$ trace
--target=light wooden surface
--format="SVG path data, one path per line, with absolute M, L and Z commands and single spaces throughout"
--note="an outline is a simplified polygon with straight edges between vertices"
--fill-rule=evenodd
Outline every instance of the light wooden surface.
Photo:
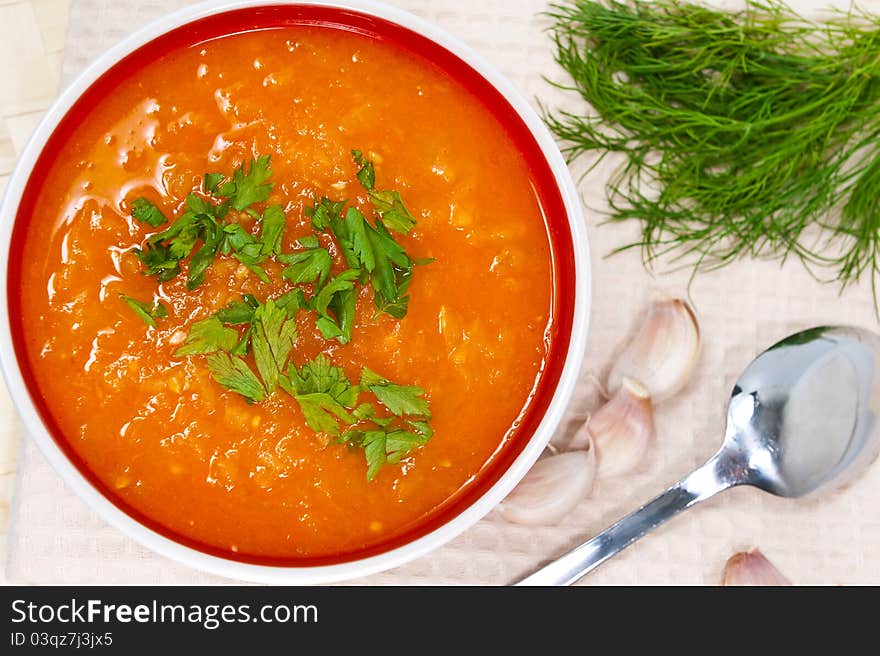
M 8 177 L 14 167 L 17 158 L 37 123 L 56 96 L 68 19 L 69 0 L 0 0 L 0 194 L 5 188 Z M 0 563 L 5 562 L 6 540 L 10 501 L 17 459 L 18 437 L 18 421 L 4 386 L 0 382 Z M 5 581 L 5 570 L 0 566 L 0 585 Z

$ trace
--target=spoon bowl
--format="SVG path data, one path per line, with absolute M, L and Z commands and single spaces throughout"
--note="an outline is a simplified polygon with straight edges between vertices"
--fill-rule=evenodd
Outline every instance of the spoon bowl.
M 721 449 L 701 467 L 649 503 L 590 540 L 520 581 L 519 585 L 566 585 L 574 582 L 660 524 L 697 503 L 733 486 L 750 485 L 781 497 L 801 497 L 844 484 L 863 471 L 880 454 L 880 432 L 877 427 L 880 410 L 880 336 L 862 329 L 842 326 L 824 326 L 798 332 L 772 346 L 752 361 L 734 386 L 728 406 L 725 436 Z
M 877 433 L 877 419 L 880 408 L 880 337 L 868 331 L 846 327 L 818 327 L 795 334 L 779 342 L 760 355 L 747 367 L 734 387 L 728 408 L 726 435 L 722 452 L 740 460 L 746 468 L 741 484 L 750 484 L 781 497 L 801 497 L 828 486 L 843 484 L 875 458 L 880 450 L 880 437 Z

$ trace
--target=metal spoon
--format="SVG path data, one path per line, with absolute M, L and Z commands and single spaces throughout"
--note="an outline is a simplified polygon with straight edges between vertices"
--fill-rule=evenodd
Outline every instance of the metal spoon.
M 751 485 L 778 496 L 795 498 L 847 482 L 876 458 L 880 449 L 878 418 L 880 411 L 880 335 L 852 327 L 818 327 L 795 334 L 772 346 L 753 361 L 735 384 L 728 407 L 725 438 L 720 450 L 701 467 L 649 503 L 586 542 L 517 583 L 521 585 L 569 585 L 659 525 L 684 510 L 724 490 L 739 485 Z

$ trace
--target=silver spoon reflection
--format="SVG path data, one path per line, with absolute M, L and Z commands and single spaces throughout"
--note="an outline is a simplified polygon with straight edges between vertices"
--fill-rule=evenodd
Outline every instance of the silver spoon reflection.
M 720 450 L 701 467 L 649 503 L 591 539 L 517 583 L 521 585 L 569 585 L 659 525 L 684 510 L 724 490 L 739 485 L 751 485 L 781 497 L 798 497 L 845 483 L 875 459 L 880 449 L 880 432 L 877 427 L 880 410 L 880 335 L 852 327 L 818 327 L 792 335 L 766 350 L 749 365 L 735 385 L 728 405 L 725 438 Z

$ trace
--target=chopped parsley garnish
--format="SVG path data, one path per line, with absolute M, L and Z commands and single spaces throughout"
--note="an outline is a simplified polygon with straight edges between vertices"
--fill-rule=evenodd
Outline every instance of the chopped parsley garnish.
M 207 355 L 208 366 L 214 379 L 223 386 L 245 397 L 248 402 L 255 403 L 263 400 L 267 394 L 263 385 L 243 358 L 222 352 Z
M 134 219 L 142 223 L 145 223 L 153 227 L 157 227 L 167 222 L 167 220 L 163 213 L 150 201 L 142 197 L 134 200 L 131 204 L 131 214 Z
M 270 205 L 265 208 L 261 220 L 261 231 L 259 240 L 261 244 L 261 254 L 265 257 L 272 255 L 277 255 L 281 253 L 283 236 L 286 228 L 286 217 L 282 206 L 278 205 Z
M 216 193 L 217 189 L 225 176 L 220 173 L 206 173 L 204 177 L 203 190 L 204 193 L 212 195 Z
M 419 416 L 430 419 L 431 415 L 427 401 L 423 397 L 424 389 L 414 386 L 403 386 L 392 383 L 365 367 L 361 375 L 361 386 L 375 394 L 378 400 L 390 410 L 396 416 Z
M 217 257 L 234 257 L 264 282 L 270 282 L 265 266 L 271 260 L 282 265 L 281 276 L 292 288 L 276 298 L 262 301 L 246 293 L 210 316 L 192 324 L 183 344 L 174 353 L 174 357 L 204 357 L 214 381 L 254 404 L 281 390 L 294 398 L 309 428 L 365 453 L 368 479 L 372 480 L 384 464 L 397 462 L 432 437 L 430 408 L 421 387 L 396 384 L 364 367 L 356 384 L 323 353 L 297 367 L 293 360 L 298 337 L 297 321 L 300 311 L 311 313 L 322 338 L 346 344 L 352 340 L 360 288 L 371 286 L 376 310 L 399 320 L 406 316 L 414 267 L 434 260 L 411 258 L 391 233 L 409 234 L 416 222 L 396 191 L 376 189 L 375 164 L 356 149 L 351 154 L 359 168 L 356 175 L 374 210 L 372 221 L 347 201 L 334 201 L 324 197 L 303 210 L 316 234 L 297 237 L 293 252 L 283 252 L 287 220 L 283 205 L 266 205 L 273 188 L 269 156 L 260 157 L 238 167 L 229 179 L 222 173 L 204 173 L 200 193 L 189 193 L 179 216 L 170 222 L 154 204 L 141 197 L 131 203 L 132 218 L 143 224 L 164 229 L 148 237 L 136 253 L 146 273 L 161 282 L 172 280 L 186 268 L 188 290 L 199 288 Z M 151 305 L 123 295 L 125 302 L 146 322 L 154 327 L 157 319 L 168 315 L 161 302 Z M 361 402 L 361 394 L 368 394 L 372 400 Z M 249 220 L 241 212 L 256 220 L 251 230 Z M 336 268 L 342 258 L 346 268 Z
M 369 198 L 382 222 L 389 229 L 407 235 L 417 223 L 404 204 L 398 191 L 369 191 Z
M 151 303 L 143 302 L 126 295 L 120 294 L 122 299 L 144 322 L 153 327 L 157 327 L 156 319 L 168 317 L 167 308 L 160 302 Z
M 416 263 L 390 233 L 380 218 L 372 226 L 358 209 L 349 207 L 344 219 L 339 215 L 340 205 L 323 197 L 307 214 L 312 218 L 313 228 L 331 231 L 350 269 L 359 271 L 358 280 L 364 284 L 368 278 L 374 290 L 374 302 L 378 314 L 385 313 L 399 320 L 407 314 L 409 298 L 407 292 Z M 418 260 L 423 264 L 434 260 Z
M 287 313 L 283 308 L 278 308 L 271 299 L 254 310 L 252 322 L 251 343 L 258 371 L 268 391 L 273 392 L 278 384 L 279 378 L 297 338 L 296 320 L 289 318 Z
M 355 176 L 366 190 L 373 191 L 375 184 L 375 171 L 373 162 L 365 158 L 361 150 L 355 149 L 350 152 L 357 165 L 361 167 Z
M 352 385 L 341 368 L 333 366 L 326 355 L 322 354 L 298 368 L 291 363 L 285 388 L 294 397 L 302 410 L 307 425 L 315 431 L 335 436 L 340 435 L 339 420 L 349 426 L 358 420 L 351 413 L 357 401 L 359 388 Z
M 319 286 L 323 285 L 329 274 L 333 264 L 332 258 L 328 250 L 320 246 L 315 236 L 301 237 L 298 242 L 305 249 L 289 254 L 280 254 L 277 259 L 287 265 L 282 271 L 282 276 L 293 284 L 310 283 L 315 283 Z
M 355 282 L 361 272 L 352 268 L 339 274 L 324 285 L 310 300 L 310 307 L 316 311 L 318 315 L 316 326 L 321 332 L 325 339 L 336 339 L 344 344 L 350 342 L 357 296 Z
M 270 157 L 267 155 L 251 161 L 249 167 L 241 166 L 234 172 L 232 180 L 218 185 L 214 184 L 217 196 L 228 198 L 233 208 L 239 211 L 247 210 L 253 204 L 266 201 L 270 194 L 274 185 L 268 181 L 272 174 L 270 163 Z
M 291 365 L 289 376 L 290 392 L 300 405 L 308 426 L 314 430 L 338 437 L 336 441 L 363 449 L 368 468 L 367 479 L 372 480 L 384 464 L 398 462 L 415 448 L 427 442 L 434 433 L 424 419 L 430 417 L 430 410 L 420 388 L 395 385 L 366 368 L 361 372 L 361 385 L 352 385 L 341 368 L 332 365 L 326 355 L 322 354 L 299 368 Z M 371 391 L 378 401 L 396 416 L 378 418 L 372 403 L 358 403 L 359 393 Z M 340 423 L 348 426 L 340 436 Z
M 239 336 L 236 330 L 223 326 L 223 321 L 216 315 L 194 323 L 191 327 L 184 345 L 174 353 L 174 357 L 184 357 L 192 355 L 212 353 L 218 351 L 231 351 L 239 341 Z
M 259 306 L 258 302 L 252 296 L 246 295 L 242 301 L 232 301 L 223 309 L 216 313 L 215 317 L 225 324 L 248 324 L 252 321 L 255 309 Z
M 384 464 L 398 462 L 412 450 L 426 442 L 434 434 L 427 421 L 432 415 L 422 387 L 397 385 L 367 368 L 362 368 L 359 384 L 352 383 L 341 368 L 332 364 L 324 353 L 298 367 L 289 359 L 297 338 L 295 318 L 298 307 L 291 316 L 286 309 L 299 303 L 298 295 L 286 295 L 255 306 L 253 296 L 231 303 L 214 315 L 193 325 L 185 344 L 175 353 L 176 357 L 205 354 L 213 378 L 224 387 L 243 396 L 250 403 L 259 402 L 279 387 L 295 399 L 309 428 L 336 438 L 337 442 L 363 449 L 367 465 L 367 478 L 372 480 Z M 371 393 L 390 415 L 379 417 L 372 402 L 359 402 L 361 393 Z M 250 340 L 257 372 L 245 361 L 246 350 L 241 349 L 242 342 Z M 224 324 L 247 326 L 243 335 Z
M 361 150 L 353 150 L 352 155 L 357 165 L 361 167 L 356 175 L 362 186 L 367 190 L 369 199 L 382 222 L 389 230 L 393 230 L 402 234 L 408 234 L 417 223 L 403 202 L 400 194 L 396 191 L 375 189 L 375 172 L 373 162 L 365 158 Z
M 191 256 L 188 272 L 187 288 L 192 291 L 203 283 L 206 271 L 220 252 L 233 255 L 265 282 L 269 279 L 259 264 L 267 257 L 279 253 L 286 221 L 282 207 L 273 205 L 266 207 L 261 216 L 251 205 L 266 201 L 274 185 L 266 180 L 272 175 L 268 156 L 263 156 L 239 167 L 234 171 L 232 180 L 226 181 L 220 173 L 209 173 L 204 176 L 203 191 L 208 198 L 192 193 L 187 196 L 184 213 L 165 230 L 148 238 L 143 248 L 134 250 L 143 265 L 145 274 L 157 277 L 160 282 L 171 280 L 181 272 L 181 263 Z M 132 202 L 132 217 L 155 227 L 167 221 L 160 211 L 146 199 L 141 198 Z M 240 224 L 225 221 L 230 209 L 244 211 L 261 222 L 261 235 L 256 237 L 247 232 Z
M 388 464 L 396 464 L 412 450 L 428 441 L 433 434 L 429 426 L 424 422 L 410 422 L 410 429 L 400 428 L 382 428 L 371 430 L 352 429 L 342 436 L 342 440 L 352 446 L 362 448 L 367 462 L 367 480 L 373 480 L 383 465 Z

